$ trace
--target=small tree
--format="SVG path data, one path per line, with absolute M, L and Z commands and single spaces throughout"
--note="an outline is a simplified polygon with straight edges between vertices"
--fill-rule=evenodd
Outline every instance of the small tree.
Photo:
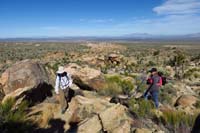
M 175 76 L 180 79 L 181 78 L 183 77 L 184 73 L 185 66 L 186 60 L 186 54 L 182 51 L 175 51 L 175 54 L 172 60 L 171 58 L 169 61 L 169 65 L 176 67 L 175 68 Z M 181 76 L 180 74 L 181 72 Z

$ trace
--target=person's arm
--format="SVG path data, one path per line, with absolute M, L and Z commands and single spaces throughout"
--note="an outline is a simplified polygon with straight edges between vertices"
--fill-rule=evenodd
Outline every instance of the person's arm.
M 60 77 L 56 76 L 55 89 L 55 93 L 58 94 L 59 94 L 59 84 L 60 80 L 59 82 L 59 78 Z
M 149 85 L 147 90 L 145 91 L 144 96 L 147 95 L 153 85 L 153 80 L 151 78 L 151 84 Z

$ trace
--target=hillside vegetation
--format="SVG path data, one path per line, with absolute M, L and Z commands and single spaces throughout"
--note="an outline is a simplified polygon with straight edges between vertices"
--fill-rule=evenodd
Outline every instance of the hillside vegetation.
M 193 126 L 196 118 L 200 112 L 200 44 L 197 42 L 75 42 L 70 43 L 64 42 L 1 42 L 0 45 L 0 109 L 0 130 L 5 133 L 9 132 L 13 132 L 15 127 L 19 125 L 21 128 L 15 129 L 15 132 L 78 132 L 82 133 L 93 132 L 128 132 L 146 132 L 155 133 L 170 132 L 187 133 L 191 132 Z M 60 113 L 59 102 L 55 94 L 54 89 L 56 72 L 59 66 L 63 66 L 71 74 L 74 81 L 70 93 L 71 99 L 68 110 L 63 115 Z M 155 109 L 154 104 L 151 100 L 144 100 L 143 94 L 147 88 L 146 82 L 141 82 L 152 67 L 156 67 L 160 71 L 167 77 L 167 84 L 160 88 L 159 99 L 160 104 L 159 109 Z

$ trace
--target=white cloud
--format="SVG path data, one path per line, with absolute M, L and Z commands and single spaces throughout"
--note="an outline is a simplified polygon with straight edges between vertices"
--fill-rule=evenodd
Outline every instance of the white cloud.
M 154 8 L 153 7 L 153 11 L 160 15 L 178 14 L 189 14 L 200 13 L 200 1 L 198 0 L 168 0 L 161 5 Z
M 160 17 L 152 19 L 153 18 L 145 19 L 138 19 L 134 21 L 130 22 L 121 23 L 117 25 L 115 25 L 114 29 L 120 33 L 142 33 L 157 34 L 168 35 L 172 34 L 176 35 L 181 34 L 195 33 L 200 32 L 200 26 L 199 21 L 200 23 L 200 17 L 197 15 L 169 15 L 161 17 Z
M 158 16 L 154 18 L 137 18 L 131 21 L 119 24 L 114 27 L 118 32 L 127 33 L 140 33 L 161 34 L 182 34 L 195 33 L 200 32 L 200 0 L 165 0 L 165 2 L 159 6 L 156 7 L 152 9 Z

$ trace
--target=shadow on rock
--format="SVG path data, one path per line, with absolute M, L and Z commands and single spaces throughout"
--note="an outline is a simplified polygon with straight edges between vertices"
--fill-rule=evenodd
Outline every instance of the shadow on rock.
M 38 129 L 33 132 L 34 133 L 64 133 L 65 129 L 64 130 L 65 121 L 64 121 L 60 119 L 51 119 L 49 122 L 49 128 L 45 129 Z
M 34 105 L 35 103 L 39 103 L 44 101 L 47 97 L 51 97 L 53 96 L 52 92 L 53 88 L 52 85 L 45 83 L 41 84 L 37 87 L 37 88 L 30 91 L 26 94 L 25 98 L 26 100 L 32 102 L 29 104 Z
M 73 77 L 74 81 L 73 79 L 74 84 L 75 84 L 80 88 L 83 90 L 94 91 L 96 90 L 90 86 L 86 84 L 78 77 L 73 76 L 75 77 Z
M 76 133 L 78 129 L 78 123 L 74 122 L 75 123 L 70 123 L 70 129 L 65 133 Z
M 195 121 L 192 131 L 192 133 L 200 133 L 200 114 L 199 114 Z

